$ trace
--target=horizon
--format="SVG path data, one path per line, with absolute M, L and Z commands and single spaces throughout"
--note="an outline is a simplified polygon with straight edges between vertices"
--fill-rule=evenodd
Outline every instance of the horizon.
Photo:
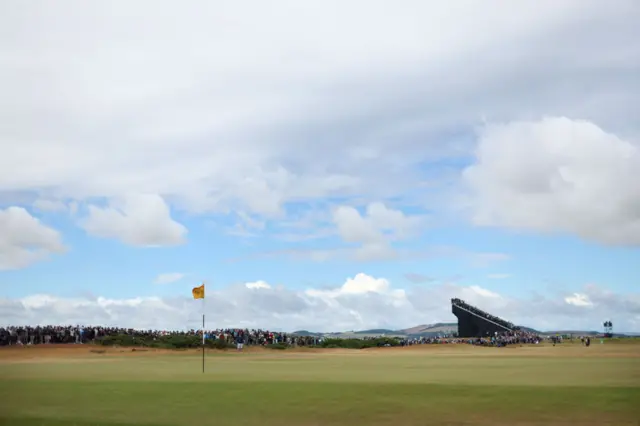
M 403 6 L 365 1 L 242 5 L 235 3 L 216 8 L 201 0 L 189 9 L 168 1 L 132 3 L 77 2 L 72 13 L 54 3 L 4 2 L 0 22 L 7 35 L 0 42 L 0 210 L 0 323 L 128 324 L 139 329 L 200 328 L 203 313 L 210 328 L 242 327 L 274 329 L 403 329 L 452 317 L 449 300 L 456 297 L 504 319 L 538 330 L 600 330 L 607 319 L 618 329 L 640 330 L 640 190 L 640 122 L 636 113 L 640 96 L 640 11 L 636 1 L 623 0 L 612 6 L 593 0 L 566 0 L 563 5 L 535 0 L 444 3 L 409 0 Z M 191 288 L 206 283 L 205 302 L 191 298 Z

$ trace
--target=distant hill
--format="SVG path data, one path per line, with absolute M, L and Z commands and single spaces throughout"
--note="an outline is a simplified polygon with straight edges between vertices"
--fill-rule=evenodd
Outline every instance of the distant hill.
M 377 337 L 383 335 L 390 337 L 406 337 L 406 335 L 392 330 L 382 329 L 371 329 L 373 330 L 351 331 L 341 333 L 337 333 L 325 334 L 326 337 L 343 338 L 356 338 Z
M 295 331 L 292 333 L 293 335 L 302 336 L 306 336 L 319 337 L 323 335 L 323 333 L 318 333 L 312 332 L 305 330 L 298 330 L 300 331 Z
M 424 325 L 420 325 L 413 327 L 397 331 L 402 332 L 408 335 L 410 335 L 419 334 L 419 333 L 429 329 L 434 326 L 436 325 L 434 324 L 422 324 Z
M 441 334 L 449 334 L 453 333 L 457 331 L 457 323 L 434 323 L 436 324 L 425 325 L 421 325 L 397 331 L 397 333 L 401 333 L 410 336 L 424 336 L 426 337 Z
M 441 336 L 445 334 L 452 334 L 457 332 L 457 323 L 436 323 L 434 324 L 424 324 L 404 329 L 397 330 L 383 329 L 372 329 L 356 331 L 332 332 L 313 332 L 306 330 L 301 330 L 291 333 L 300 336 L 306 336 L 344 338 L 354 338 L 373 337 L 381 335 L 403 337 L 434 337 Z M 545 335 L 553 335 L 558 334 L 562 335 L 585 336 L 593 336 L 602 334 L 598 331 L 572 330 L 561 330 L 539 331 L 529 327 L 519 326 L 524 331 Z M 624 337 L 625 336 L 638 336 L 640 333 L 614 333 L 614 336 Z
M 541 332 L 532 328 L 527 327 L 523 326 L 519 326 L 521 330 L 526 332 L 531 333 L 541 334 Z
M 353 334 L 373 334 L 377 335 L 388 334 L 392 334 L 397 333 L 396 331 L 388 329 L 369 329 L 371 330 L 354 331 Z
M 573 336 L 582 335 L 587 336 L 587 335 L 591 336 L 601 334 L 601 332 L 596 331 L 574 330 L 553 330 L 551 331 L 546 331 L 541 333 L 543 334 L 550 335 L 554 334 L 565 335 L 575 335 Z

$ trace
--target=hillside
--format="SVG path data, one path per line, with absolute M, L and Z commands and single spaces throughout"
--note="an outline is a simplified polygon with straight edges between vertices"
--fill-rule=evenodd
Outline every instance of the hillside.
M 551 331 L 547 331 L 542 333 L 550 335 L 554 334 L 565 335 L 573 335 L 575 336 L 582 335 L 586 336 L 587 335 L 591 336 L 601 334 L 602 332 L 595 331 L 575 330 L 555 330 Z
M 457 331 L 457 323 L 434 323 L 436 324 L 425 325 L 421 325 L 397 331 L 397 333 L 401 333 L 405 335 L 412 336 L 424 336 L 438 334 L 449 334 L 453 333 Z
M 323 335 L 323 333 L 312 332 L 305 330 L 300 330 L 292 332 L 293 335 L 302 336 L 314 336 L 319 337 Z
M 371 337 L 383 335 L 389 336 L 408 337 L 434 337 L 440 335 L 451 334 L 457 331 L 457 323 L 436 323 L 434 324 L 425 324 L 405 329 L 398 330 L 384 329 L 371 329 L 354 331 L 332 332 L 313 332 L 306 330 L 301 330 L 291 333 L 302 336 L 313 336 L 320 337 L 320 336 L 341 338 L 366 337 Z
M 369 329 L 371 330 L 355 331 L 351 333 L 356 334 L 369 334 L 381 335 L 386 334 L 384 335 L 393 334 L 397 334 L 397 331 L 392 330 L 388 329 Z
M 332 332 L 313 332 L 306 330 L 295 331 L 293 334 L 304 336 L 347 338 L 356 338 L 380 336 L 381 335 L 403 337 L 434 337 L 451 334 L 457 332 L 457 323 L 437 323 L 433 324 L 424 324 L 404 329 L 397 330 L 385 329 L 373 329 L 354 331 Z M 539 331 L 532 328 L 521 326 L 520 328 L 524 331 L 546 335 L 553 335 L 558 334 L 563 335 L 584 336 L 588 335 L 592 336 L 601 334 L 601 332 L 592 330 L 588 331 L 584 330 L 559 330 Z M 616 336 L 630 336 L 637 335 L 637 333 L 615 333 Z

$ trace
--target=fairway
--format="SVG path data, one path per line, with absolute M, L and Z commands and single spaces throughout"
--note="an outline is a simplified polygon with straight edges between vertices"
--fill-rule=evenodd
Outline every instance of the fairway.
M 205 375 L 201 370 L 201 359 L 198 351 L 145 351 L 113 348 L 101 353 L 89 345 L 58 348 L 29 347 L 0 349 L 0 424 L 7 425 L 270 425 L 410 425 L 441 424 L 532 425 L 536 424 L 637 425 L 640 418 L 640 345 L 596 345 L 589 348 L 575 345 L 486 348 L 463 345 L 428 345 L 405 348 L 385 348 L 366 350 L 253 350 L 245 353 L 211 352 L 207 354 Z

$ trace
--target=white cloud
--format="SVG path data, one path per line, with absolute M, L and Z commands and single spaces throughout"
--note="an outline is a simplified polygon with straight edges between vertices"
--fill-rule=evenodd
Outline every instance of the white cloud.
M 0 211 L 0 270 L 18 269 L 26 267 L 36 262 L 44 260 L 51 254 L 64 252 L 66 250 L 62 242 L 59 232 L 43 224 L 23 208 L 14 206 Z
M 246 288 L 251 289 L 270 289 L 271 287 L 269 284 L 263 281 L 257 281 L 255 282 L 245 283 Z
M 487 289 L 485 289 L 476 285 L 473 285 L 469 287 L 470 290 L 483 297 L 486 298 L 496 299 L 501 297 L 500 295 Z
M 181 280 L 186 275 L 183 273 L 162 273 L 164 274 L 159 274 L 154 280 L 155 285 L 156 284 L 167 284 L 175 282 Z
M 566 303 L 571 305 L 584 307 L 593 306 L 593 304 L 590 300 L 588 295 L 584 294 L 577 293 L 573 293 L 573 295 L 565 297 L 565 299 L 564 299 Z
M 359 273 L 353 278 L 348 278 L 344 284 L 338 288 L 328 290 L 316 289 L 308 289 L 305 293 L 310 296 L 334 299 L 341 296 L 352 295 L 360 295 L 375 294 L 387 296 L 391 298 L 402 299 L 406 298 L 404 290 L 392 290 L 389 281 L 383 278 L 375 278 L 363 273 Z
M 106 6 L 99 2 L 74 2 L 73 14 L 53 5 L 39 5 L 36 15 L 31 4 L 19 1 L 2 8 L 0 26 L 10 35 L 0 40 L 0 113 L 4 124 L 0 130 L 0 191 L 8 194 L 47 193 L 53 198 L 82 200 L 121 197 L 131 192 L 157 194 L 176 207 L 197 213 L 238 211 L 279 218 L 288 202 L 331 197 L 379 200 L 425 194 L 424 181 L 448 183 L 424 164 L 466 154 L 469 145 L 449 138 L 476 124 L 482 115 L 494 120 L 564 114 L 586 118 L 612 129 L 630 133 L 638 130 L 634 114 L 639 93 L 637 75 L 638 42 L 638 10 L 635 0 L 618 1 L 615 8 L 596 0 L 492 2 L 424 2 L 415 0 L 390 7 L 387 3 L 366 1 L 272 4 L 219 5 L 201 1 L 186 9 L 161 1 Z M 176 227 L 169 235 L 123 237 L 121 229 L 101 233 L 140 245 L 174 243 L 180 233 Z M 386 256 L 386 251 L 374 247 L 369 250 Z M 146 16 L 142 27 L 134 16 Z
M 186 228 L 181 224 L 172 219 L 169 208 L 160 196 L 149 194 L 135 194 L 113 200 L 108 208 L 102 208 L 90 205 L 88 217 L 82 223 L 83 228 L 89 233 L 96 236 L 105 238 L 118 239 L 127 244 L 135 246 L 149 247 L 166 246 L 182 244 L 185 240 Z
M 41 211 L 50 212 L 54 212 L 67 211 L 68 207 L 65 203 L 59 200 L 52 200 L 40 198 L 33 203 L 33 207 Z
M 614 245 L 640 245 L 640 147 L 604 131 L 591 122 L 562 118 L 547 118 L 539 121 L 525 122 L 513 122 L 503 125 L 490 125 L 482 131 L 476 155 L 477 161 L 465 171 L 465 179 L 473 192 L 472 205 L 474 222 L 480 225 L 509 227 L 544 232 L 570 233 L 586 239 Z
M 360 273 L 336 287 L 293 290 L 282 286 L 274 286 L 262 281 L 207 289 L 206 318 L 211 327 L 256 327 L 287 330 L 304 329 L 323 331 L 340 331 L 373 328 L 385 328 L 398 329 L 426 323 L 455 322 L 455 317 L 451 314 L 450 299 L 454 296 L 516 323 L 541 329 L 600 329 L 602 318 L 612 318 L 618 331 L 640 331 L 640 295 L 636 293 L 616 294 L 592 285 L 586 286 L 570 297 L 591 303 L 590 309 L 568 303 L 563 294 L 538 295 L 528 298 L 506 297 L 486 288 L 448 283 L 404 289 L 393 286 L 388 280 Z M 102 297 L 66 298 L 50 295 L 34 295 L 19 299 L 0 299 L 0 324 L 92 324 L 173 329 L 198 328 L 200 324 L 201 304 L 186 295 L 162 298 L 107 299 Z
M 65 298 L 41 294 L 35 294 L 18 300 L 0 299 L 0 316 L 2 322 L 7 325 L 19 322 L 30 325 L 59 324 L 81 324 L 90 325 L 135 323 L 139 327 L 155 328 L 152 324 L 157 322 L 168 327 L 171 323 L 179 324 L 181 319 L 186 319 L 188 314 L 170 301 L 154 297 L 122 299 L 110 299 L 102 297 L 92 298 Z
M 338 206 L 333 213 L 333 220 L 338 230 L 340 236 L 345 242 L 359 244 L 354 253 L 356 258 L 360 260 L 372 260 L 383 259 L 395 256 L 396 253 L 390 245 L 391 241 L 407 238 L 416 234 L 423 222 L 423 218 L 416 216 L 407 216 L 401 211 L 388 208 L 382 203 L 372 203 L 367 206 L 364 217 L 354 207 L 346 206 Z

